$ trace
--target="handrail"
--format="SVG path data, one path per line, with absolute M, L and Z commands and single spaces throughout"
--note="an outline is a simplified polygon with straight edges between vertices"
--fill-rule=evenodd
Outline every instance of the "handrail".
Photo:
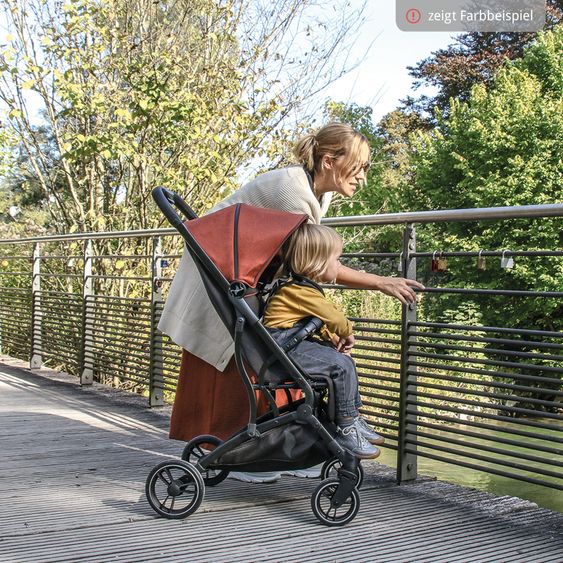
M 359 216 L 333 217 L 323 219 L 322 224 L 336 227 L 398 224 L 413 223 L 418 224 L 434 222 L 457 222 L 483 220 L 552 217 L 563 217 L 563 203 L 552 204 L 498 207 L 423 211 Z M 14 239 L 0 239 L 0 244 L 18 244 L 86 240 L 113 238 L 149 237 L 175 235 L 178 231 L 173 228 L 78 233 L 61 235 L 51 235 Z
M 496 207 L 464 209 L 454 209 L 382 214 L 376 215 L 339 217 L 325 219 L 322 223 L 331 226 L 386 225 L 395 224 L 414 223 L 418 224 L 434 222 L 455 222 L 500 219 L 510 219 L 544 217 L 563 217 L 563 203 L 554 204 Z

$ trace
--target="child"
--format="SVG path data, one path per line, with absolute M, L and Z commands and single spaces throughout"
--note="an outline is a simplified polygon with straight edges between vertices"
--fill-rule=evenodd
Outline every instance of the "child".
M 336 420 L 339 430 L 336 439 L 340 445 L 361 459 L 376 458 L 380 452 L 374 444 L 381 445 L 384 441 L 383 437 L 376 433 L 372 429 L 360 415 L 358 410 L 361 405 L 358 387 L 358 378 L 355 365 L 350 355 L 354 342 L 351 323 L 341 311 L 326 299 L 318 282 L 334 282 L 337 277 L 342 246 L 342 238 L 331 228 L 314 224 L 303 224 L 290 238 L 282 250 L 282 259 L 290 280 L 274 293 L 268 302 L 263 321 L 275 340 L 280 343 L 286 340 L 290 334 L 300 328 L 294 326 L 308 316 L 319 317 L 324 323 L 320 331 L 320 341 L 304 340 L 288 353 L 308 375 L 329 375 L 334 383 Z

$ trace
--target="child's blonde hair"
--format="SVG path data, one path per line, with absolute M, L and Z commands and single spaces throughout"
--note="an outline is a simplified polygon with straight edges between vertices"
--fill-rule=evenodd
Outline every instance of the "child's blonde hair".
M 333 229 L 329 227 L 315 224 L 305 223 L 287 241 L 282 251 L 284 266 L 287 271 L 306 277 L 315 281 L 320 281 L 327 268 L 329 258 L 337 249 L 341 249 L 343 244 L 341 236 Z

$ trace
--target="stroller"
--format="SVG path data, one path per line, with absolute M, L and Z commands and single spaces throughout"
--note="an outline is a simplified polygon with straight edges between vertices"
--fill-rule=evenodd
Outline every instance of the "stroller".
M 324 462 L 321 472 L 322 480 L 313 493 L 311 500 L 312 510 L 319 521 L 328 526 L 342 526 L 353 520 L 360 507 L 359 488 L 363 479 L 363 470 L 359 460 L 335 442 L 334 403 L 331 378 L 310 378 L 288 354 L 297 344 L 320 329 L 323 322 L 313 316 L 301 322 L 286 341 L 278 345 L 259 321 L 270 283 L 279 266 L 279 251 L 284 241 L 309 217 L 296 214 L 238 204 L 199 218 L 181 197 L 161 187 L 152 191 L 153 198 L 171 224 L 180 232 L 199 271 L 211 302 L 234 339 L 236 365 L 248 395 L 249 407 L 249 423 L 224 442 L 212 435 L 196 436 L 184 448 L 181 460 L 167 460 L 154 467 L 146 479 L 146 494 L 149 504 L 161 516 L 174 519 L 183 518 L 196 511 L 202 502 L 206 486 L 215 486 L 225 479 L 230 471 L 247 471 L 251 472 L 305 469 Z M 267 411 L 259 416 L 257 397 L 266 397 Z M 280 408 L 275 400 L 281 393 L 286 396 L 287 404 Z M 178 215 L 177 209 L 184 215 L 185 221 Z

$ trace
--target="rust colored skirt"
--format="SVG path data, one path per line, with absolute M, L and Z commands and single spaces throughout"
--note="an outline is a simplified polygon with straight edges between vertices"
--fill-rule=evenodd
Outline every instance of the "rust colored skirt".
M 170 422 L 170 438 L 179 440 L 188 441 L 196 436 L 204 434 L 213 434 L 224 441 L 248 423 L 249 411 L 248 397 L 241 377 L 238 372 L 234 358 L 230 360 L 225 371 L 221 372 L 195 355 L 183 350 L 180 373 Z M 264 397 L 257 397 L 259 415 L 267 410 L 267 402 Z M 285 393 L 279 392 L 276 396 L 276 402 L 280 407 L 287 403 Z

